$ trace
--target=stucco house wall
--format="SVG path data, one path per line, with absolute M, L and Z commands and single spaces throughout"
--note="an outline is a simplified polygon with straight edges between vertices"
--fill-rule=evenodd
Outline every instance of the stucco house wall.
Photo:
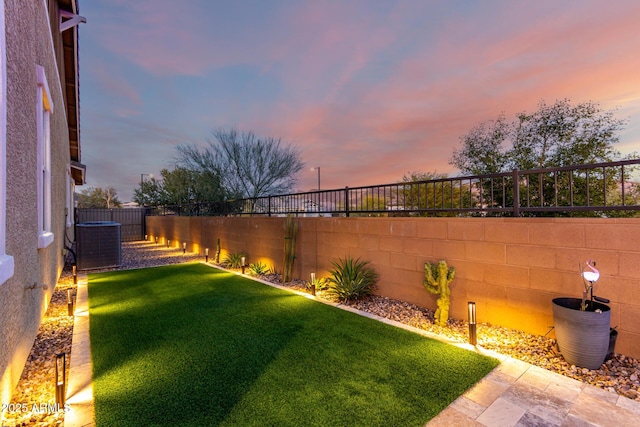
M 72 238 L 73 228 L 67 217 L 74 183 L 71 176 L 70 142 L 64 86 L 64 66 L 58 62 L 64 57 L 53 47 L 62 48 L 58 16 L 59 2 L 50 0 L 2 0 L 3 20 L 4 51 L 2 57 L 2 66 L 6 71 L 5 86 L 1 108 L 6 120 L 0 124 L 6 134 L 3 144 L 6 148 L 6 158 L 0 160 L 6 172 L 4 185 L 6 194 L 5 217 L 5 254 L 13 259 L 13 274 L 0 285 L 0 401 L 7 404 L 19 378 L 58 279 L 64 266 L 65 250 L 65 233 Z M 38 218 L 39 201 L 43 198 L 38 193 L 38 115 L 38 86 L 43 86 L 42 75 L 45 76 L 50 108 L 50 227 L 51 239 L 38 241 L 41 234 Z M 36 70 L 40 67 L 40 79 Z

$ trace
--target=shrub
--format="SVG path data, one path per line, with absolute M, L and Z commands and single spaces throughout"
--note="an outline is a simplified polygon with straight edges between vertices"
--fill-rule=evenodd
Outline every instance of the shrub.
M 259 262 L 257 263 L 253 263 L 249 265 L 248 269 L 248 273 L 253 276 L 263 276 L 269 274 L 271 271 L 269 267 L 265 264 Z
M 247 254 L 244 252 L 239 252 L 235 253 L 231 253 L 226 256 L 223 260 L 222 263 L 228 268 L 241 268 L 242 266 L 242 256 L 243 258 L 244 256 L 246 260 Z
M 379 277 L 378 273 L 370 266 L 368 261 L 363 261 L 358 258 L 354 260 L 349 255 L 344 259 L 340 258 L 332 263 L 334 268 L 329 271 L 331 276 L 328 280 L 329 282 L 328 293 L 343 302 L 369 295 L 372 291 Z

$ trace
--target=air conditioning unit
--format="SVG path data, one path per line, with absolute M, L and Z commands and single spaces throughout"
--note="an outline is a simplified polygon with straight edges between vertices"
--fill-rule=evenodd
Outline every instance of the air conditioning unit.
M 100 221 L 76 224 L 76 238 L 77 266 L 79 270 L 84 270 L 117 267 L 121 265 L 121 224 L 113 222 Z

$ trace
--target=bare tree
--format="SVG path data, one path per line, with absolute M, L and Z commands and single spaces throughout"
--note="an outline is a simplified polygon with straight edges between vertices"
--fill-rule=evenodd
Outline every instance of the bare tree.
M 109 188 L 105 188 L 104 192 L 106 201 L 107 208 L 119 207 L 120 206 L 120 202 L 117 198 L 117 192 L 114 188 L 110 187 Z
M 121 206 L 121 203 L 118 199 L 116 190 L 111 187 L 99 188 L 101 187 L 95 188 L 91 187 L 82 191 L 78 194 L 76 196 L 79 208 L 117 208 Z
M 178 154 L 176 160 L 179 165 L 188 169 L 203 171 L 210 171 L 220 177 L 223 186 L 227 193 L 228 197 L 246 197 L 250 198 L 262 196 L 279 194 L 294 191 L 297 180 L 297 175 L 304 167 L 299 150 L 296 146 L 286 145 L 279 139 L 270 137 L 264 138 L 258 137 L 252 132 L 239 132 L 235 129 L 218 129 L 211 131 L 214 139 L 207 141 L 209 145 L 202 149 L 195 145 L 181 145 L 177 147 Z

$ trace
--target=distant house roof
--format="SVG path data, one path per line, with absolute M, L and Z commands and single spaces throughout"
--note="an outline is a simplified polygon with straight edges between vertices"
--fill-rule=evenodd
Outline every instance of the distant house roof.
M 121 203 L 121 208 L 137 208 L 141 206 L 136 202 L 133 202 L 133 201 L 131 202 L 127 202 Z

